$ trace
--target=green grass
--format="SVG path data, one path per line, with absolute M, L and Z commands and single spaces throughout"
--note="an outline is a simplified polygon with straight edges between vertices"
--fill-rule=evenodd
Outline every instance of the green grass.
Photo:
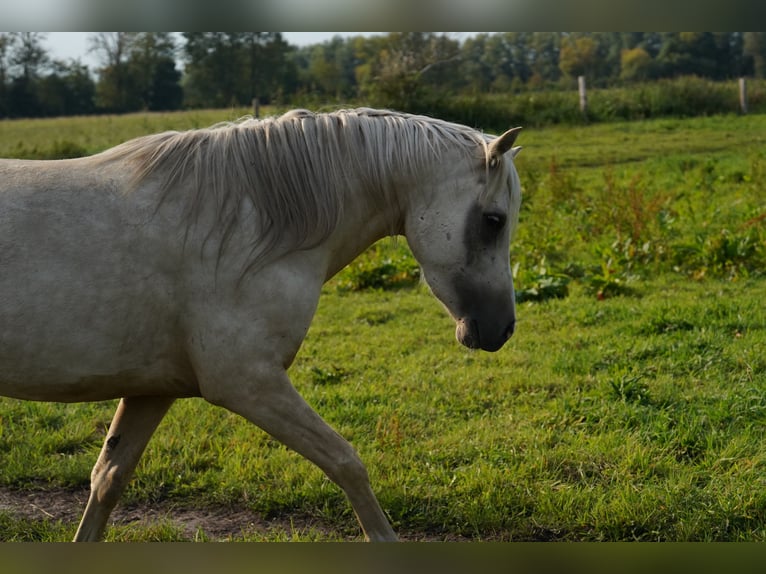
M 519 330 L 507 349 L 493 355 L 465 350 L 454 343 L 451 322 L 424 288 L 384 292 L 345 293 L 328 288 L 304 347 L 291 372 L 297 387 L 327 420 L 354 443 L 367 464 L 380 500 L 400 532 L 504 540 L 763 540 L 766 401 L 762 377 L 766 344 L 765 284 L 760 281 L 729 283 L 666 278 L 644 283 L 644 297 L 598 300 L 579 290 L 563 300 L 521 305 Z M 195 399 L 177 403 L 154 438 L 123 501 L 128 504 L 166 500 L 193 506 L 243 503 L 267 517 L 291 515 L 318 517 L 339 529 L 323 536 L 353 535 L 357 525 L 341 493 L 317 469 L 237 417 Z M 21 488 L 85 485 L 112 404 L 62 406 L 2 400 L 2 483 Z M 165 532 L 163 539 L 177 539 L 170 526 L 149 533 L 120 529 L 110 537 L 144 539 Z M 29 538 L 37 538 L 39 526 L 25 524 Z M 385 314 L 385 323 L 367 321 Z M 4 527 L 3 539 L 14 535 Z
M 118 115 L 67 117 L 43 119 L 0 120 L 0 158 L 53 159 L 90 155 L 132 138 L 161 131 L 205 128 L 223 121 L 233 121 L 254 112 L 250 108 L 232 108 L 224 110 L 201 110 L 178 112 L 137 113 Z M 266 115 L 278 113 L 276 108 L 267 106 L 261 108 L 261 114 Z
M 519 290 L 565 282 L 555 295 L 519 303 L 517 332 L 503 350 L 492 355 L 459 347 L 451 320 L 417 278 L 405 242 L 379 244 L 325 287 L 316 318 L 290 373 L 301 394 L 362 454 L 383 507 L 399 533 L 413 539 L 531 540 L 766 541 L 766 326 L 764 260 L 763 136 L 766 116 L 732 116 L 525 131 L 518 163 L 526 200 L 513 250 Z M 330 540 L 359 538 L 358 525 L 342 493 L 315 467 L 236 416 L 194 399 L 177 402 L 155 435 L 122 504 L 170 504 L 169 519 L 148 525 L 114 525 L 106 535 L 111 540 L 208 540 L 204 527 L 191 537 L 172 521 L 172 508 L 244 506 L 270 519 L 314 525 L 276 528 L 266 533 L 245 530 L 236 540 Z M 84 488 L 116 402 L 64 405 L 0 399 L 0 485 L 17 489 Z M 58 540 L 71 538 L 79 516 L 67 521 L 22 519 L 0 510 L 0 540 Z M 76 140 L 61 128 L 60 138 Z

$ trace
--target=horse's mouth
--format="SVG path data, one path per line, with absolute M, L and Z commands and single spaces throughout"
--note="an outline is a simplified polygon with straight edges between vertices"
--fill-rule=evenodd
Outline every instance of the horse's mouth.
M 499 350 L 512 335 L 515 327 L 515 321 L 512 321 L 497 337 L 481 337 L 481 332 L 478 322 L 474 319 L 465 318 L 457 320 L 455 336 L 458 341 L 467 348 L 476 349 L 481 349 L 485 351 L 492 352 Z
M 477 322 L 474 320 L 461 319 L 457 321 L 455 334 L 458 341 L 467 348 L 476 349 L 480 348 L 480 337 Z

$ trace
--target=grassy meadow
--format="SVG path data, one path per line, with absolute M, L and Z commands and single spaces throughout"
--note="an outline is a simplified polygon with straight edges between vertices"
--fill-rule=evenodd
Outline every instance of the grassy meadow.
M 295 384 L 311 405 L 356 447 L 369 469 L 373 487 L 397 531 L 407 539 L 622 541 L 766 541 L 766 227 L 766 115 L 730 116 L 529 129 L 518 140 L 525 148 L 516 160 L 525 193 L 520 225 L 511 249 L 519 300 L 517 333 L 501 351 L 491 354 L 464 349 L 454 339 L 454 325 L 419 278 L 405 241 L 379 243 L 325 286 L 316 319 L 290 372 Z M 109 540 L 213 540 L 202 523 L 191 538 L 173 520 L 175 508 L 244 508 L 289 526 L 257 530 L 245 524 L 228 540 L 358 540 L 361 532 L 343 494 L 318 469 L 236 416 L 195 399 L 177 402 L 154 436 L 120 505 L 140 508 L 161 504 L 172 509 L 159 523 L 117 523 L 106 532 Z M 116 402 L 62 405 L 0 399 L 0 488 L 14 492 L 85 489 Z M 144 132 L 205 126 L 244 115 L 247 110 L 0 122 L 0 157 L 47 157 L 94 152 Z M 22 517 L 0 507 L 0 540 L 69 540 L 80 514 L 64 519 Z

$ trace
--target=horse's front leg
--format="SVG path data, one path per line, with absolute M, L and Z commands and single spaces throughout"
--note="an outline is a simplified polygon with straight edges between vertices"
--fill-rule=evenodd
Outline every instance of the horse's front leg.
M 368 541 L 396 541 L 397 537 L 371 489 L 367 470 L 353 447 L 327 424 L 305 401 L 294 388 L 285 372 L 278 370 L 268 374 L 260 373 L 257 395 L 239 394 L 219 401 L 222 406 L 245 417 L 281 442 L 317 465 L 345 492 Z
M 314 463 L 345 492 L 368 539 L 374 541 L 395 541 L 396 536 L 371 489 L 366 469 L 352 446 L 332 429 L 305 401 L 293 386 L 286 372 L 298 351 L 311 323 L 325 277 L 326 254 L 318 250 L 293 252 L 262 269 L 239 288 L 230 292 L 220 287 L 197 300 L 188 317 L 190 336 L 190 358 L 195 370 L 201 395 L 208 401 L 241 415 L 287 446 Z
M 109 516 L 129 481 L 141 455 L 157 426 L 175 399 L 160 397 L 130 397 L 121 400 L 111 424 L 101 451 L 91 475 L 91 491 L 86 508 L 73 541 L 99 541 L 103 535 Z

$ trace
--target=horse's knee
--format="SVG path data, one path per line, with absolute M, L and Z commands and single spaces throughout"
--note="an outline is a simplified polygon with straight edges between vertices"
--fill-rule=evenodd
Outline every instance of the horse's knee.
M 327 469 L 327 475 L 334 482 L 345 489 L 353 486 L 369 484 L 369 476 L 366 467 L 359 456 L 349 444 L 343 455 L 336 458 L 330 468 Z

